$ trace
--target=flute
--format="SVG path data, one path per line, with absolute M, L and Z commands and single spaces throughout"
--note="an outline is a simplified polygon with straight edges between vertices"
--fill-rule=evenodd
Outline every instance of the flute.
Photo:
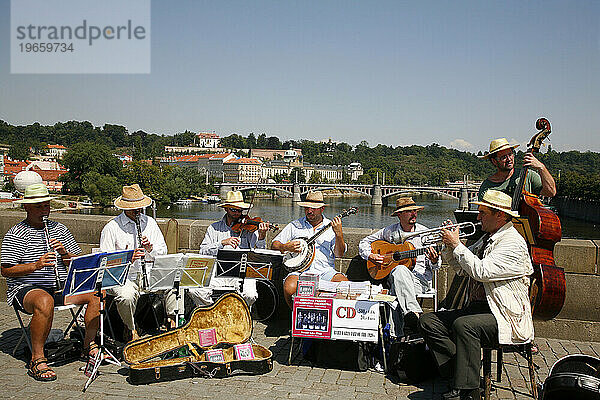
M 139 212 L 135 214 L 135 223 L 137 231 L 139 246 L 142 247 L 142 233 L 141 229 L 140 214 Z M 142 256 L 141 261 L 141 265 L 143 284 L 146 289 L 149 287 L 149 283 L 145 267 L 146 266 L 145 257 L 146 256 Z
M 44 224 L 44 229 L 48 252 L 54 252 L 55 256 L 55 260 L 53 268 L 57 287 L 57 291 L 62 291 L 63 289 L 62 282 L 61 282 L 57 263 L 59 255 L 57 251 L 51 247 L 50 242 L 50 238 L 48 224 L 48 217 L 43 215 L 42 220 Z

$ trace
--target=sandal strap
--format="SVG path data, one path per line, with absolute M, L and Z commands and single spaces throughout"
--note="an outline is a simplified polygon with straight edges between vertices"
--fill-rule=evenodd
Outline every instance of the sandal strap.
M 46 363 L 47 365 L 48 361 L 47 358 L 43 357 L 38 358 L 38 359 L 30 361 L 29 366 L 30 370 L 32 367 L 36 367 L 37 370 L 37 366 L 42 363 Z

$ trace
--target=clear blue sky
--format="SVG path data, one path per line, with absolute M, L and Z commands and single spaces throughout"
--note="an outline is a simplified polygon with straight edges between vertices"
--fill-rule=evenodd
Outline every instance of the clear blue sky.
M 490 139 L 503 136 L 526 143 L 534 132 L 534 122 L 540 115 L 548 118 L 553 126 L 552 145 L 555 150 L 600 151 L 600 2 L 596 1 L 240 1 L 152 1 L 152 54 L 151 75 L 10 75 L 10 1 L 0 0 L 0 119 L 16 125 L 34 123 L 50 124 L 70 120 L 87 120 L 96 125 L 112 123 L 163 135 L 185 131 L 216 131 L 219 135 L 261 133 L 286 139 L 331 139 L 356 144 L 366 139 L 370 145 L 438 144 L 475 152 L 487 149 Z

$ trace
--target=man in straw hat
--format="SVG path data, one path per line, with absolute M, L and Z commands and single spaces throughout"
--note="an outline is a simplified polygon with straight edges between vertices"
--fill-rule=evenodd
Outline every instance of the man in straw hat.
M 496 169 L 495 173 L 482 182 L 479 191 L 479 200 L 483 199 L 483 194 L 489 189 L 499 190 L 512 196 L 516 188 L 519 184 L 519 179 L 520 171 L 514 169 L 515 159 L 514 149 L 520 144 L 511 144 L 504 138 L 494 140 L 490 143 L 489 152 L 478 158 L 489 159 Z M 524 188 L 528 192 L 537 195 L 552 197 L 556 194 L 556 187 L 554 179 L 542 162 L 541 162 L 531 153 L 526 153 L 523 162 L 523 167 L 529 167 Z
M 418 331 L 417 321 L 422 310 L 416 298 L 417 294 L 424 293 L 430 290 L 433 277 L 433 270 L 439 268 L 439 257 L 434 248 L 429 248 L 426 254 L 416 257 L 414 268 L 410 271 L 405 265 L 399 265 L 387 276 L 391 289 L 391 294 L 397 297 L 400 306 L 392 314 L 392 336 L 401 337 L 405 335 L 405 326 L 414 332 Z M 396 217 L 400 221 L 363 238 L 359 243 L 359 253 L 362 258 L 377 264 L 383 263 L 384 255 L 373 253 L 370 245 L 377 240 L 383 240 L 392 243 L 399 232 L 417 232 L 429 229 L 425 226 L 417 223 L 417 216 L 419 211 L 424 209 L 424 206 L 417 205 L 411 197 L 401 197 L 396 200 L 396 208 L 391 215 Z M 417 249 L 422 247 L 421 237 L 415 237 L 408 240 Z
M 323 215 L 325 205 L 322 192 L 318 191 L 312 191 L 307 194 L 305 201 L 298 202 L 298 205 L 304 207 L 305 216 L 291 222 L 274 238 L 271 248 L 283 252 L 299 252 L 301 249 L 299 241 L 293 239 L 302 237 L 307 238 L 313 235 L 331 222 L 332 229 L 324 233 L 317 238 L 315 244 L 315 256 L 310 266 L 305 272 L 317 274 L 322 279 L 332 281 L 343 281 L 348 280 L 345 275 L 336 271 L 334 262 L 336 257 L 342 257 L 347 247 L 343 238 L 341 217 L 337 216 L 331 221 Z M 292 295 L 295 294 L 300 273 L 292 272 L 285 278 L 283 286 L 284 290 L 284 297 L 288 305 L 292 308 Z
M 533 270 L 526 242 L 514 227 L 510 218 L 518 217 L 518 213 L 511 210 L 511 197 L 504 193 L 491 189 L 486 191 L 481 201 L 473 202 L 479 206 L 478 220 L 482 222 L 482 230 L 487 233 L 468 249 L 461 243 L 457 229 L 442 229 L 444 248 L 441 256 L 460 274 L 467 274 L 469 278 L 466 305 L 462 309 L 425 314 L 421 316 L 419 323 L 442 376 L 450 380 L 450 391 L 442 396 L 443 399 L 480 399 L 479 374 L 481 363 L 481 347 L 503 344 L 521 344 L 533 341 L 534 331 L 529 296 L 530 276 Z
M 139 338 L 134 319 L 135 311 L 142 287 L 143 270 L 146 266 L 141 263 L 142 257 L 147 261 L 151 261 L 158 255 L 167 254 L 167 247 L 163 235 L 154 219 L 142 213 L 142 209 L 152 204 L 152 199 L 145 195 L 137 183 L 130 186 L 123 186 L 121 195 L 114 201 L 114 205 L 124 211 L 105 225 L 101 233 L 100 242 L 100 250 L 104 252 L 135 249 L 133 258 L 134 262 L 130 268 L 128 278 L 125 285 L 109 289 L 108 293 L 114 295 L 118 311 L 126 327 L 125 340 L 131 339 L 135 340 Z M 176 308 L 176 296 L 173 290 L 164 292 L 167 316 L 171 319 L 171 326 L 174 326 L 174 312 Z M 138 237 L 136 219 L 139 220 L 141 232 L 141 243 Z
M 48 367 L 43 347 L 52 325 L 54 306 L 63 304 L 62 293 L 57 292 L 56 267 L 62 286 L 67 276 L 67 268 L 72 257 L 82 252 L 66 225 L 53 221 L 47 220 L 48 238 L 45 229 L 45 219 L 50 215 L 50 196 L 43 182 L 27 186 L 22 200 L 18 200 L 27 213 L 25 220 L 10 228 L 3 240 L 1 251 L 1 271 L 7 282 L 7 301 L 22 312 L 32 315 L 30 326 L 32 351 L 31 360 L 28 366 L 28 374 L 39 381 L 51 381 L 56 379 L 56 373 Z M 78 295 L 74 302 L 78 304 L 87 304 L 84 320 L 85 324 L 84 352 L 86 356 L 95 356 L 98 350 L 94 342 L 99 324 L 99 302 L 97 297 L 92 294 Z
M 267 222 L 261 222 L 255 232 L 246 231 L 234 232 L 231 227 L 238 222 L 243 213 L 251 208 L 251 204 L 244 202 L 243 194 L 239 191 L 228 191 L 225 200 L 217 205 L 225 210 L 225 214 L 222 219 L 211 224 L 207 229 L 203 240 L 200 246 L 200 254 L 216 256 L 220 249 L 243 249 L 266 248 L 265 238 L 269 226 Z M 209 287 L 189 289 L 189 293 L 196 304 L 200 306 L 212 304 L 212 297 L 213 289 L 235 288 L 239 287 L 239 279 L 230 277 L 215 277 L 217 268 L 214 268 Z M 255 280 L 248 278 L 243 286 L 242 296 L 251 307 L 258 297 Z

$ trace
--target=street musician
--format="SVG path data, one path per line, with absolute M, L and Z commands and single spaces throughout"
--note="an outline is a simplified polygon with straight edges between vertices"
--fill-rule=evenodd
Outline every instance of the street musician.
M 26 219 L 9 229 L 3 240 L 1 250 L 1 271 L 7 282 L 7 302 L 22 312 L 32 315 L 30 326 L 32 351 L 31 359 L 28 365 L 28 375 L 39 381 L 56 381 L 57 375 L 47 364 L 43 347 L 52 326 L 54 307 L 63 304 L 62 292 L 57 292 L 57 288 L 61 288 L 67 276 L 67 267 L 73 257 L 82 251 L 66 226 L 60 223 L 46 220 L 50 213 L 50 200 L 55 198 L 50 196 L 46 187 L 43 183 L 29 185 L 26 189 L 23 200 L 18 200 L 27 213 Z M 76 303 L 87 304 L 84 320 L 85 324 L 84 356 L 95 357 L 99 350 L 94 341 L 99 325 L 99 299 L 91 293 L 77 296 Z
M 163 236 L 158 225 L 154 219 L 142 213 L 143 209 L 152 203 L 152 199 L 144 195 L 138 183 L 130 186 L 123 186 L 121 195 L 114 201 L 114 205 L 124 211 L 105 225 L 101 233 L 100 242 L 100 250 L 104 252 L 135 249 L 133 260 L 125 285 L 109 289 L 108 293 L 114 295 L 118 312 L 126 327 L 125 340 L 135 340 L 139 338 L 134 319 L 135 311 L 141 290 L 145 290 L 146 279 L 145 260 L 151 261 L 158 255 L 167 254 L 167 247 Z M 166 311 L 171 327 L 175 326 L 176 295 L 172 289 L 164 293 Z
M 252 208 L 251 204 L 244 202 L 243 195 L 240 191 L 227 191 L 226 200 L 217 205 L 225 210 L 225 214 L 222 219 L 211 224 L 207 229 L 203 240 L 200 246 L 200 254 L 216 256 L 220 249 L 252 249 L 257 248 L 266 249 L 266 234 L 269 227 L 269 222 L 261 222 L 255 232 L 250 232 L 246 230 L 234 231 L 233 227 L 241 219 L 243 212 Z M 238 286 L 239 278 L 221 277 L 215 277 L 216 271 L 215 266 L 211 279 L 211 283 L 209 287 L 189 289 L 189 295 L 197 306 L 205 306 L 213 303 L 212 296 L 214 289 L 227 289 Z M 243 286 L 242 296 L 251 307 L 258 298 L 255 280 L 247 279 Z
M 419 332 L 417 322 L 422 310 L 416 298 L 417 294 L 424 293 L 431 289 L 430 284 L 433 277 L 433 270 L 439 268 L 440 261 L 437 251 L 432 247 L 427 249 L 426 253 L 416 257 L 415 264 L 412 271 L 404 265 L 398 265 L 392 270 L 387 279 L 391 288 L 391 294 L 397 297 L 399 309 L 392 313 L 392 326 L 391 335 L 397 338 L 402 337 L 407 333 L 404 328 L 408 327 L 413 333 Z M 394 236 L 399 232 L 409 232 L 414 233 L 427 230 L 425 226 L 416 222 L 418 213 L 424 206 L 417 205 L 411 197 L 401 197 L 396 200 L 396 208 L 391 215 L 398 217 L 398 222 L 365 237 L 359 243 L 359 253 L 362 258 L 380 265 L 384 259 L 384 255 L 372 252 L 372 243 L 380 239 L 390 243 L 394 242 Z M 416 249 L 423 248 L 420 236 L 414 236 L 409 240 Z
M 520 215 L 511 209 L 511 197 L 502 192 L 490 189 L 483 196 L 482 201 L 473 202 L 479 206 L 478 218 L 486 235 L 482 236 L 474 245 L 468 248 L 460 242 L 458 229 L 441 229 L 442 239 L 445 246 L 442 255 L 445 261 L 459 273 L 469 275 L 466 306 L 460 309 L 425 314 L 420 317 L 419 324 L 427 344 L 431 350 L 442 377 L 450 379 L 450 391 L 441 395 L 444 400 L 480 399 L 479 376 L 481 365 L 481 347 L 502 344 L 523 344 L 533 340 L 534 330 L 529 295 L 529 276 L 534 273 L 526 242 L 513 225 L 511 219 Z

